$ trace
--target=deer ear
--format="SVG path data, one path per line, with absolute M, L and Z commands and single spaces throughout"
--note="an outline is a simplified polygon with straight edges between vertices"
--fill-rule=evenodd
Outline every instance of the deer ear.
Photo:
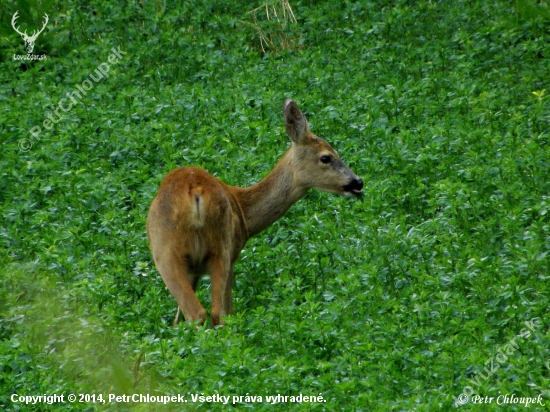
M 304 115 L 298 107 L 296 103 L 290 99 L 286 99 L 283 108 L 283 114 L 286 132 L 292 141 L 297 144 L 303 143 L 306 137 L 309 127 L 306 119 Z

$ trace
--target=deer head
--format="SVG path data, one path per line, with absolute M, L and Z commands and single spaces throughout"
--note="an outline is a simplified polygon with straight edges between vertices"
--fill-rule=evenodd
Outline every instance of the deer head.
M 24 41 L 24 47 L 27 53 L 30 54 L 32 53 L 35 45 L 35 42 L 38 36 L 45 28 L 49 20 L 47 13 L 44 16 L 45 20 L 43 25 L 40 30 L 35 30 L 31 36 L 27 35 L 26 30 L 22 33 L 16 26 L 16 20 L 19 16 L 18 15 L 18 11 L 12 16 L 12 26 L 17 33 L 21 35 Z

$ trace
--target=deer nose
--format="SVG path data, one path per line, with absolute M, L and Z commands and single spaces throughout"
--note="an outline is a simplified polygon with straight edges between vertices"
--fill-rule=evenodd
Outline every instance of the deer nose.
M 357 195 L 360 194 L 361 190 L 363 187 L 363 181 L 359 178 L 354 178 L 349 184 L 344 187 L 344 190 L 348 192 L 352 192 L 352 193 Z

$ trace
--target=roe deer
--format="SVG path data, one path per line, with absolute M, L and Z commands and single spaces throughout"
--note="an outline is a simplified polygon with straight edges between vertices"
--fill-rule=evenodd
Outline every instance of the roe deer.
M 152 202 L 147 219 L 147 234 L 155 265 L 187 321 L 203 324 L 207 314 L 194 293 L 201 274 L 209 273 L 211 278 L 212 297 L 211 326 L 223 324 L 222 317 L 232 313 L 232 302 L 233 266 L 248 239 L 269 226 L 278 219 L 311 188 L 349 196 L 360 194 L 363 184 L 360 178 L 347 167 L 327 142 L 311 133 L 306 119 L 294 101 L 287 99 L 282 107 L 286 131 L 292 142 L 291 146 L 268 175 L 258 183 L 250 187 L 242 188 L 227 185 L 198 167 L 183 167 L 173 170 L 163 179 L 157 195 Z

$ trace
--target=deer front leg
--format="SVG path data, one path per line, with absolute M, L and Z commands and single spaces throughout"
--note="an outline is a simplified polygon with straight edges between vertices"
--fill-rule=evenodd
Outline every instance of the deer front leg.
M 177 327 L 177 326 L 179 322 L 180 309 L 178 305 L 177 308 L 173 323 L 173 327 Z
M 222 257 L 211 258 L 209 263 L 211 276 L 212 298 L 212 312 L 211 314 L 212 326 L 220 325 L 224 324 L 222 317 L 231 314 L 231 306 L 228 307 L 227 302 L 227 289 L 231 290 L 233 274 L 232 266 L 228 258 Z M 229 290 L 229 299 L 231 294 Z
M 222 309 L 225 315 L 232 315 L 232 291 L 234 280 L 233 262 L 230 266 L 227 282 L 225 284 L 225 288 L 223 292 Z

